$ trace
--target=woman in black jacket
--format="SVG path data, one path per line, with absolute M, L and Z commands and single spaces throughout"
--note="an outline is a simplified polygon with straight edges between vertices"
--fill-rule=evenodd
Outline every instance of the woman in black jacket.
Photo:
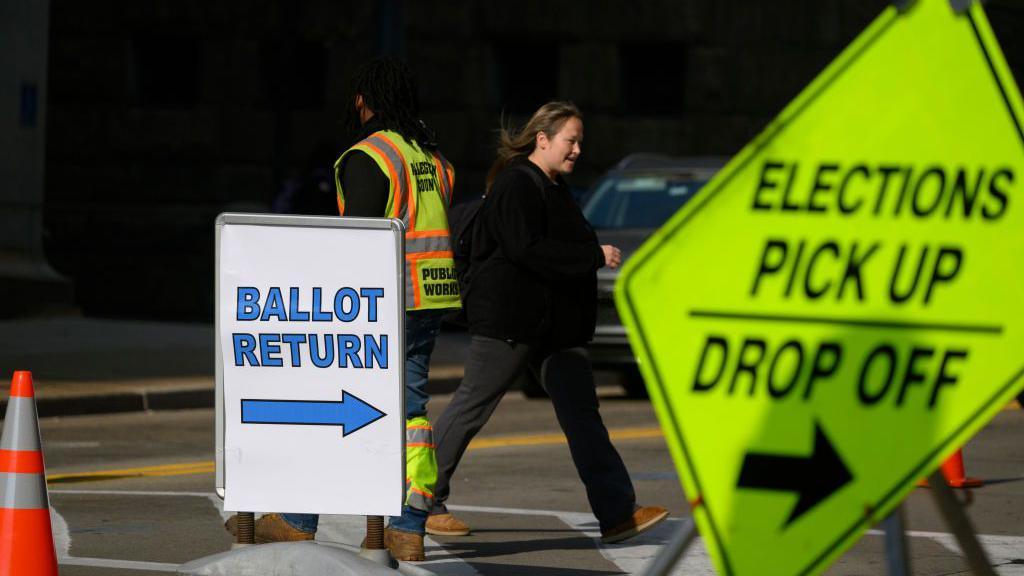
M 464 378 L 453 399 L 434 426 L 439 470 L 434 507 L 426 526 L 428 534 L 466 535 L 470 528 L 445 510 L 451 477 L 468 444 L 486 422 L 501 399 L 523 370 L 534 369 L 550 396 L 580 478 L 584 482 L 591 507 L 599 522 L 603 542 L 617 542 L 640 533 L 667 517 L 667 511 L 657 507 L 637 507 L 632 483 L 601 419 L 590 363 L 581 347 L 593 337 L 596 309 L 596 271 L 603 266 L 617 267 L 622 259 L 618 248 L 601 244 L 575 203 L 562 176 L 571 173 L 578 158 L 583 137 L 582 113 L 569 102 L 551 102 L 541 107 L 517 135 L 502 130 L 497 160 L 489 175 L 489 189 L 477 219 L 472 240 L 470 289 L 463 295 L 471 340 Z

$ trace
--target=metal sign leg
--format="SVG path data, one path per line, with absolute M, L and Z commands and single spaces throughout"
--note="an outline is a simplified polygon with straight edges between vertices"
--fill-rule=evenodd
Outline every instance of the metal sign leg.
M 697 535 L 697 530 L 692 518 L 686 519 L 674 535 L 643 573 L 644 576 L 667 576 Z
M 359 553 L 359 556 L 388 567 L 393 568 L 397 568 L 398 564 L 386 547 L 384 541 L 384 523 L 383 516 L 366 516 L 366 527 L 367 531 L 363 546 Z
M 904 514 L 903 507 L 899 506 L 882 522 L 885 533 L 885 549 L 889 576 L 910 576 L 910 560 L 907 551 L 904 523 Z
M 237 516 L 236 543 L 241 546 L 254 544 L 254 512 L 239 512 Z
M 944 476 L 939 470 L 930 475 L 928 480 L 934 499 L 939 510 L 956 539 L 967 560 L 968 565 L 972 573 L 978 576 L 996 576 L 985 553 L 977 539 L 972 526 L 962 507 L 947 484 Z
M 367 531 L 365 544 L 365 548 L 371 550 L 385 549 L 383 535 L 384 528 L 382 516 L 366 516 L 367 527 Z

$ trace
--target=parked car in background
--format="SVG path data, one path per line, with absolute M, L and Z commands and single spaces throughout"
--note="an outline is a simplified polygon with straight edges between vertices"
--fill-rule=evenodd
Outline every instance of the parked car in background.
M 710 157 L 679 158 L 648 154 L 636 154 L 626 157 L 596 182 L 584 199 L 583 213 L 596 231 L 601 244 L 612 244 L 621 249 L 624 263 L 639 246 L 684 205 L 724 166 L 726 159 Z M 646 391 L 624 329 L 615 307 L 613 293 L 618 270 L 603 268 L 598 271 L 598 312 L 595 336 L 589 347 L 592 363 L 596 369 L 611 369 L 621 372 L 623 385 L 628 395 L 635 397 L 646 397 Z

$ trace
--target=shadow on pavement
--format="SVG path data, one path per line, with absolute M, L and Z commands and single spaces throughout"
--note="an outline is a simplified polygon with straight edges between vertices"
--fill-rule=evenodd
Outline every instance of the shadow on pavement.
M 1011 477 L 1009 478 L 994 478 L 992 479 L 988 478 L 984 479 L 985 485 L 1003 484 L 1007 483 L 1018 482 L 1024 480 L 1024 477 Z
M 528 571 L 531 576 L 558 576 L 562 575 L 575 576 L 587 576 L 618 575 L 624 573 L 619 571 L 609 571 L 582 569 L 576 569 L 565 567 L 546 567 L 530 566 Z M 473 563 L 468 563 L 482 575 L 487 576 L 522 576 L 524 566 Z

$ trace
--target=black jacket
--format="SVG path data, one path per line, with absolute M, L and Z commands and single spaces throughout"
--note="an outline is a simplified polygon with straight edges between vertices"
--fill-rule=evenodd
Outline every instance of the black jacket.
M 340 168 L 341 178 L 345 192 L 345 216 L 379 217 L 386 216 L 385 211 L 390 192 L 390 181 L 373 159 L 368 154 L 357 150 L 348 155 Z M 378 118 L 373 117 L 363 126 L 356 143 L 385 128 Z
M 571 196 L 563 179 L 552 182 L 529 160 L 522 158 L 513 162 L 523 163 L 536 173 L 545 184 L 544 189 L 537 188 L 537 179 L 520 169 L 507 168 L 498 175 L 483 204 L 473 238 L 471 255 L 472 279 L 465 303 L 470 333 L 536 345 L 562 348 L 583 345 L 593 337 L 596 318 L 596 272 L 604 263 L 604 257 L 595 234 Z

